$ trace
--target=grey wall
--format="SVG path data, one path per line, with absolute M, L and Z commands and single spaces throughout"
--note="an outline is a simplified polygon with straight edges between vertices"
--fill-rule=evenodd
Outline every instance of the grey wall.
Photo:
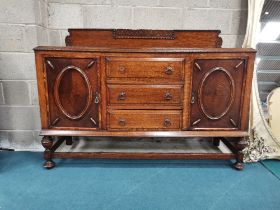
M 36 45 L 64 45 L 64 39 L 67 34 L 67 28 L 129 28 L 136 29 L 140 28 L 155 29 L 220 29 L 224 40 L 223 47 L 240 47 L 245 33 L 247 18 L 247 0 L 8 0 L 0 0 L 0 147 L 6 147 L 21 150 L 42 150 L 38 136 L 40 125 L 34 58 L 32 50 Z

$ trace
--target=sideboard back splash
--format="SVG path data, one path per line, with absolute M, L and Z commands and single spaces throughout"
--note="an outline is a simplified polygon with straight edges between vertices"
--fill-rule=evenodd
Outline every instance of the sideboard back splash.
M 84 46 L 88 47 L 92 46 L 97 47 L 121 47 L 132 48 L 155 47 L 170 47 L 174 48 L 178 47 L 185 48 L 220 48 L 222 45 L 222 40 L 219 36 L 221 31 L 217 30 L 149 30 L 113 29 L 69 29 L 68 31 L 70 35 L 66 36 L 65 42 L 67 46 Z

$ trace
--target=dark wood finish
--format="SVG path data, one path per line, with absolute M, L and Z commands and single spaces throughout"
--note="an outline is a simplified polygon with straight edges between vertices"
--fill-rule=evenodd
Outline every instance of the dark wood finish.
M 246 59 L 215 59 L 215 54 L 212 59 L 194 59 L 193 64 L 192 98 L 191 103 L 191 129 L 196 130 L 211 129 L 215 130 L 220 129 L 240 129 L 240 121 L 241 115 L 240 111 L 242 107 L 242 98 L 243 90 L 246 78 L 246 72 L 245 68 L 246 64 Z
M 58 58 L 47 57 L 43 60 L 45 61 L 46 77 L 47 81 L 49 109 L 48 110 L 49 128 L 61 127 L 59 128 L 68 127 L 74 127 L 78 128 L 80 127 L 94 129 L 99 129 L 99 99 L 100 95 L 99 91 L 98 58 L 84 58 L 82 59 Z
M 141 29 L 139 30 L 121 29 L 116 29 L 114 30 L 112 35 L 114 39 L 151 39 L 158 40 L 156 39 L 175 40 L 176 38 L 176 36 L 175 31 L 165 30 L 145 30 Z
M 69 47 L 35 47 L 37 77 L 43 140 L 45 163 L 46 168 L 55 167 L 52 158 L 77 157 L 105 158 L 190 159 L 236 159 L 235 169 L 243 169 L 243 159 L 242 150 L 245 145 L 243 138 L 248 136 L 248 118 L 250 99 L 251 83 L 253 72 L 255 53 L 254 49 L 220 49 L 219 31 L 194 31 L 130 30 L 72 29 L 66 40 Z M 213 144 L 218 147 L 221 140 L 231 150 L 232 154 L 216 154 L 141 153 L 59 153 L 54 151 L 65 141 L 67 146 L 73 143 L 72 136 L 151 137 L 213 137 Z M 60 137 L 57 142 L 53 144 L 54 136 Z M 229 142 L 228 137 L 233 138 Z
M 52 152 L 53 140 L 50 136 L 45 136 L 43 137 L 41 142 L 43 147 L 45 148 L 44 155 L 45 162 L 43 166 L 45 167 L 43 168 L 49 169 L 53 168 L 55 166 L 55 162 L 52 159 L 53 155 Z
M 239 140 L 239 141 L 236 142 L 236 146 L 235 147 L 237 151 L 236 158 L 236 164 L 235 162 L 234 167 L 238 170 L 242 170 L 244 167 L 243 159 L 244 155 L 242 151 L 247 145 L 248 144 L 245 138 L 243 137 L 242 136 Z
M 207 47 L 210 48 L 221 47 L 222 43 L 222 39 L 219 37 L 220 31 L 216 30 L 208 31 L 210 30 L 175 30 L 171 31 L 165 30 L 136 30 L 120 29 L 116 30 L 108 29 L 68 29 L 70 36 L 67 36 L 65 41 L 67 46 L 77 46 L 114 47 L 129 47 L 133 48 L 146 47 L 175 47 L 198 48 L 203 48 Z

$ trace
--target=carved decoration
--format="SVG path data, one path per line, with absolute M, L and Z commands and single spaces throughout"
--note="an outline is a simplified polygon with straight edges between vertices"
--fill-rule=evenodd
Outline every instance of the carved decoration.
M 51 124 L 53 126 L 55 126 L 60 120 L 60 118 L 56 118 Z
M 244 156 L 244 162 L 258 162 L 256 161 L 267 159 L 265 158 L 269 157 L 269 154 L 276 152 L 276 149 L 272 147 L 265 145 L 264 139 L 263 138 L 258 136 L 256 131 L 257 130 L 253 129 L 251 131 L 252 136 L 251 134 L 247 140 L 248 144 L 248 146 L 243 150 Z
M 91 117 L 90 119 L 93 124 L 96 125 L 97 125 L 96 121 Z
M 215 67 L 205 74 L 202 80 L 201 81 L 198 92 L 199 94 L 199 98 L 198 103 L 199 101 L 199 106 L 204 115 L 209 119 L 213 120 L 217 120 L 223 117 L 229 110 L 234 101 L 235 91 L 235 87 L 234 80 L 230 74 L 227 70 L 221 67 Z M 229 102 L 226 107 L 224 111 L 218 115 L 214 116 L 208 113 L 205 108 L 205 105 L 202 100 L 203 98 L 203 92 L 205 84 L 205 83 L 210 76 L 217 71 L 220 71 L 225 74 L 228 79 L 228 80 L 230 87 L 230 98 Z
M 231 118 L 229 119 L 231 124 L 235 127 L 237 127 L 237 125 L 235 121 Z
M 55 102 L 58 107 L 62 112 L 64 115 L 73 120 L 76 120 L 80 118 L 85 114 L 89 107 L 92 101 L 92 88 L 89 79 L 85 73 L 84 71 L 77 67 L 72 65 L 64 68 L 58 75 L 55 82 L 54 87 L 54 94 Z M 73 115 L 66 111 L 64 107 L 63 107 L 60 99 L 59 92 L 60 83 L 64 75 L 65 74 L 69 71 L 73 71 L 72 70 L 79 72 L 86 83 L 88 92 L 87 96 L 88 95 L 86 104 L 83 110 L 79 113 L 75 115 Z
M 192 123 L 193 126 L 198 124 L 199 122 L 200 124 L 201 119 L 199 119 L 195 121 Z
M 46 136 L 44 136 L 41 141 L 42 145 L 46 150 L 50 151 L 51 148 L 53 144 L 53 140 L 52 137 Z
M 221 48 L 223 41 L 221 37 L 218 37 L 216 44 L 217 47 L 220 48 Z
M 70 34 L 69 36 L 68 34 L 65 38 L 65 42 L 66 46 L 70 46 L 71 44 Z
M 195 62 L 195 65 L 200 72 L 202 70 L 198 63 Z
M 176 39 L 176 36 L 174 31 L 168 30 L 136 30 L 120 29 L 117 29 L 113 30 L 113 38 L 116 39 L 159 39 L 172 40 Z
M 87 66 L 87 68 L 91 68 L 95 62 L 97 60 L 93 59 Z
M 235 67 L 236 70 L 240 65 L 242 65 L 243 64 L 243 61 L 239 62 Z
M 51 68 L 53 71 L 55 69 L 52 63 L 48 60 L 46 60 L 47 63 Z

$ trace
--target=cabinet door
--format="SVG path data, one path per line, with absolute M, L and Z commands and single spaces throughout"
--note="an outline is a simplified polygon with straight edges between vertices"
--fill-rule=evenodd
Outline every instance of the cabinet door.
M 192 90 L 191 103 L 191 109 L 190 128 L 193 130 L 235 130 L 240 128 L 241 113 L 243 92 L 246 75 L 246 60 L 242 59 L 198 59 L 193 62 Z
M 98 58 L 93 58 L 45 58 L 46 75 L 48 95 L 48 121 L 50 128 L 90 128 L 95 129 L 99 128 L 99 97 Z

